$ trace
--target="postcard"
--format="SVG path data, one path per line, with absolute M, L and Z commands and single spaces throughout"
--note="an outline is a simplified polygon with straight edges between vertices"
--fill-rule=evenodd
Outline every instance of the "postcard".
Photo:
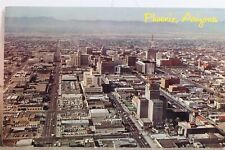
M 48 147 L 103 148 L 220 148 L 224 147 L 225 125 L 225 41 L 225 9 L 200 8 L 164 8 L 88 7 L 7 7 L 5 13 L 4 62 L 4 76 L 2 122 L 2 145 L 9 147 Z

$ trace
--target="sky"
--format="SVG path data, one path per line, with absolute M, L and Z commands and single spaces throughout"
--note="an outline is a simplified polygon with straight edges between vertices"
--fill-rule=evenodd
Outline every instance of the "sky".
M 7 7 L 6 10 L 6 14 L 5 12 L 6 17 L 49 17 L 61 20 L 102 20 L 125 21 L 143 21 L 143 16 L 145 12 L 149 12 L 154 13 L 158 16 L 169 17 L 174 17 L 181 18 L 186 12 L 190 12 L 193 16 L 200 17 L 216 17 L 221 21 L 225 21 L 225 9 L 216 9 L 210 8 L 212 9 L 206 8 L 198 9 L 194 8 L 190 9 L 190 8 L 185 9 L 183 8 L 125 8 L 107 7 L 109 8 L 103 7 Z
M 83 6 L 88 7 L 86 6 L 97 7 L 101 6 L 106 7 L 125 7 L 123 6 L 130 7 L 165 7 L 194 8 L 225 8 L 225 1 L 223 0 L 1 0 L 0 3 L 3 6 Z

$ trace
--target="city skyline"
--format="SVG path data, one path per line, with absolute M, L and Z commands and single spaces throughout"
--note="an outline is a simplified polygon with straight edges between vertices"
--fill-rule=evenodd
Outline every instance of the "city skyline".
M 192 23 L 177 24 L 163 23 L 144 23 L 144 12 L 158 11 L 154 13 L 162 14 L 171 12 L 167 15 L 180 15 L 187 11 L 191 11 L 198 15 L 219 16 L 224 19 L 224 9 L 205 9 L 201 10 L 193 9 L 164 9 L 126 8 L 58 8 L 11 7 L 6 9 L 4 48 L 4 79 L 3 108 L 1 113 L 3 121 L 1 128 L 3 146 L 14 147 L 57 147 L 116 148 L 129 147 L 138 149 L 143 148 L 225 148 L 225 128 L 225 45 L 224 41 L 225 33 L 224 21 L 214 24 L 208 24 L 201 28 Z

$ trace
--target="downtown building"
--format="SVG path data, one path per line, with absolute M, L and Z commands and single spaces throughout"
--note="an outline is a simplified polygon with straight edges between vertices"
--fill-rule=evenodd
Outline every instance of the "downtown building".
M 126 55 L 125 60 L 127 65 L 131 67 L 135 67 L 137 59 L 137 57 L 135 56 L 130 56 Z
M 70 57 L 70 66 L 73 67 L 77 67 L 88 66 L 90 62 L 90 55 L 88 54 L 82 54 L 80 51 L 78 52 L 73 53 Z
M 163 121 L 165 113 L 166 107 L 165 103 L 167 103 L 167 102 L 161 99 L 160 95 L 159 84 L 155 83 L 149 83 L 151 84 L 146 84 L 145 89 L 145 97 L 143 98 L 139 98 L 137 101 L 137 117 L 139 118 L 139 122 L 143 127 L 147 128 L 151 126 L 157 127 L 162 125 L 164 121 Z
M 155 73 L 155 69 L 156 65 L 155 62 L 147 61 L 140 61 L 140 60 L 136 62 L 136 69 L 137 71 L 146 75 L 151 75 Z

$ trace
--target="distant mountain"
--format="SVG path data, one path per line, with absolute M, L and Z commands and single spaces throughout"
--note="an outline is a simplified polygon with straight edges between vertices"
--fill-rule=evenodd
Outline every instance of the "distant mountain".
M 60 33 L 71 34 L 129 34 L 188 34 L 192 35 L 194 34 L 198 35 L 221 36 L 225 35 L 225 22 L 221 22 L 214 24 L 206 24 L 204 28 L 197 27 L 197 24 L 191 23 L 180 23 L 176 24 L 164 23 L 149 23 L 130 21 L 132 22 L 122 21 L 93 21 L 71 20 L 58 20 L 53 18 L 43 17 L 36 17 L 32 18 L 26 17 L 17 18 L 9 17 L 5 19 L 5 31 L 8 33 L 30 33 L 34 32 L 47 33 L 51 34 L 52 33 L 56 33 L 62 34 Z

